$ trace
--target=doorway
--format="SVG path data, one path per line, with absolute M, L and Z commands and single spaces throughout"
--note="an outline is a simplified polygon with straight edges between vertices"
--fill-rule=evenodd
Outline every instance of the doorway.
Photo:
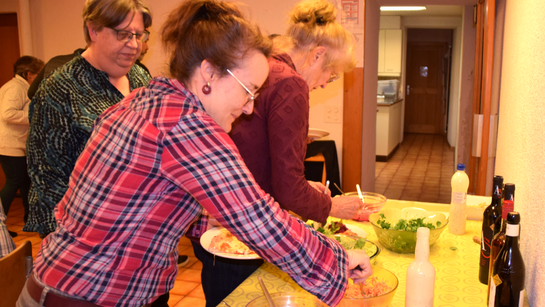
M 3 43 L 2 52 L 0 52 L 0 86 L 1 86 L 13 78 L 13 65 L 20 56 L 19 41 L 17 19 L 17 13 L 6 13 L 4 14 L 0 14 L 0 35 Z
M 446 134 L 448 126 L 448 111 L 450 79 L 450 48 L 452 41 L 452 29 L 407 29 L 407 38 L 406 77 L 404 131 L 406 133 L 437 134 Z

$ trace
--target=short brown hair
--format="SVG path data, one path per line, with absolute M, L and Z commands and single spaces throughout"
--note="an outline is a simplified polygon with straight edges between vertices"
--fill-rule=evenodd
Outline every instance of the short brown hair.
M 27 77 L 28 73 L 30 72 L 37 75 L 44 66 L 46 64 L 41 60 L 32 56 L 22 56 L 14 63 L 13 67 L 14 71 L 14 75 L 18 75 L 22 77 L 26 80 L 28 80 Z
M 142 0 L 86 0 L 83 11 L 83 22 L 84 34 L 87 44 L 91 44 L 91 40 L 87 26 L 90 21 L 100 30 L 104 27 L 114 28 L 123 22 L 124 20 L 130 13 L 141 12 L 143 16 L 144 26 L 145 29 L 150 28 L 152 21 L 152 19 L 150 11 L 146 3 Z
M 293 48 L 298 52 L 307 52 L 318 46 L 323 46 L 327 48 L 327 51 L 324 63 L 324 67 L 332 66 L 337 67 L 345 71 L 350 71 L 356 66 L 355 51 L 355 43 L 353 34 L 346 30 L 336 20 L 337 11 L 333 4 L 325 0 L 303 0 L 295 5 L 289 13 L 289 27 L 284 37 L 277 41 L 281 47 Z
M 180 6 L 171 12 L 162 29 L 162 39 L 166 50 L 170 52 L 170 60 L 169 64 L 170 74 L 182 83 L 188 82 L 194 70 L 205 59 L 218 69 L 221 76 L 225 74 L 225 70 L 237 67 L 238 63 L 251 51 L 257 51 L 268 57 L 272 50 L 272 43 L 269 38 L 264 36 L 257 25 L 245 19 L 241 12 L 235 4 L 214 0 L 186 0 Z

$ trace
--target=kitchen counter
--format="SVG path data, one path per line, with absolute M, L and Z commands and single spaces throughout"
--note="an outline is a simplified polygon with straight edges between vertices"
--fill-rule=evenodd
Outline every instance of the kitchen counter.
M 403 101 L 403 99 L 399 98 L 401 99 L 398 99 L 393 102 L 377 102 L 377 106 L 392 106 L 399 103 Z
M 459 236 L 453 235 L 448 232 L 448 228 L 444 230 L 435 245 L 430 248 L 430 260 L 436 270 L 435 292 L 434 307 L 481 307 L 486 306 L 487 294 L 487 286 L 480 283 L 478 279 L 478 268 L 480 245 L 473 241 L 474 236 L 480 237 L 481 229 L 481 221 L 468 220 L 466 224 L 466 234 Z M 262 277 L 270 293 L 283 292 L 306 292 L 291 279 L 288 275 L 269 263 L 265 263 L 223 301 L 234 307 L 244 307 L 251 300 L 263 295 L 257 276 Z M 376 235 L 369 222 L 359 222 L 345 219 L 345 223 L 356 225 L 364 229 L 367 233 L 367 238 L 381 247 L 381 252 L 377 258 L 375 265 L 380 265 L 396 274 L 399 280 L 399 285 L 396 291 L 395 296 L 390 306 L 404 306 L 405 292 L 406 270 L 408 266 L 414 259 L 414 254 L 401 254 L 387 250 L 379 243 Z M 388 200 L 385 207 L 402 207 L 415 206 L 447 212 L 449 205 Z M 525 306 L 529 306 L 526 298 Z M 224 303 L 217 306 L 225 307 Z

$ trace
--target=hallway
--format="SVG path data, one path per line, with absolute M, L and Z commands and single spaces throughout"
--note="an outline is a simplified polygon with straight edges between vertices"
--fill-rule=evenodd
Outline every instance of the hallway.
M 449 145 L 445 136 L 441 135 L 421 134 L 405 134 L 403 142 L 391 158 L 386 162 L 376 162 L 375 171 L 375 192 L 382 194 L 389 199 L 394 199 L 427 202 L 450 203 L 451 192 L 450 181 L 455 171 L 454 158 L 454 148 Z

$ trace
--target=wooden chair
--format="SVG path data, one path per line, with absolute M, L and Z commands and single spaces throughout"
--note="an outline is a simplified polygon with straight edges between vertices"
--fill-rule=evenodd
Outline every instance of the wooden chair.
M 0 307 L 14 307 L 19 296 L 24 286 L 26 279 L 26 274 L 27 270 L 26 265 L 26 260 L 27 256 L 32 256 L 32 246 L 31 241 L 27 240 L 6 256 L 0 259 Z

